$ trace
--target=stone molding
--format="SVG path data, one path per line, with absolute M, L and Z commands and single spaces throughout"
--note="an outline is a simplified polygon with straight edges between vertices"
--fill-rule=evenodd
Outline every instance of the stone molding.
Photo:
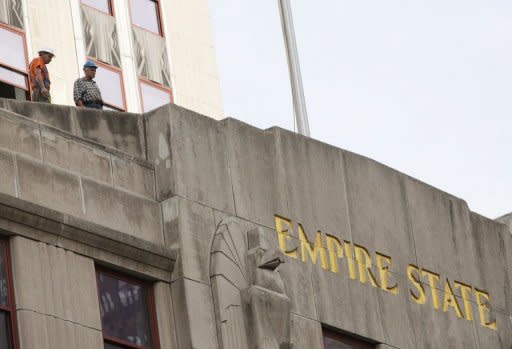
M 291 314 L 291 302 L 284 290 L 284 284 L 277 269 L 284 261 L 282 254 L 273 248 L 267 240 L 263 229 L 257 228 L 247 231 L 237 223 L 236 219 L 227 217 L 218 224 L 212 245 L 210 271 L 217 320 L 218 334 L 222 348 L 287 349 L 292 347 L 290 336 Z
M 54 241 L 57 245 L 60 239 L 69 239 L 86 247 L 101 250 L 136 262 L 151 268 L 156 268 L 168 275 L 169 280 L 177 257 L 177 252 L 162 245 L 153 243 L 128 234 L 101 226 L 79 218 L 75 217 L 4 194 L 0 194 L 0 219 L 20 225 L 32 228 L 39 233 L 46 236 L 46 241 Z M 15 229 L 11 226 L 3 232 L 12 235 L 23 235 L 29 238 L 35 238 L 22 229 Z

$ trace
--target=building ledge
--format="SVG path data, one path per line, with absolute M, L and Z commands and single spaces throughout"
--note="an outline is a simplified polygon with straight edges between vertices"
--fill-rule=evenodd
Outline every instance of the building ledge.
M 177 256 L 177 251 L 130 235 L 95 224 L 85 220 L 25 201 L 5 194 L 0 194 L 0 227 L 5 235 L 20 235 L 74 251 L 94 258 L 101 264 L 105 264 L 115 268 L 116 265 L 128 266 L 131 271 L 164 281 L 169 281 Z

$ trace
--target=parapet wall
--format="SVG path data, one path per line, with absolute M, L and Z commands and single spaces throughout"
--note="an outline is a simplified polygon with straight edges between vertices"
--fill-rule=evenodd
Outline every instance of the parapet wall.
M 512 237 L 506 225 L 471 212 L 464 201 L 372 160 L 278 128 L 261 130 L 233 119 L 217 121 L 173 105 L 143 115 L 109 112 L 0 100 L 0 167 L 0 205 L 81 227 L 80 241 L 122 256 L 131 263 L 128 268 L 152 278 L 172 280 L 171 291 L 180 301 L 175 303 L 175 314 L 186 314 L 177 332 L 178 348 L 217 348 L 228 339 L 222 326 L 230 326 L 229 320 L 222 318 L 224 295 L 233 293 L 213 281 L 219 266 L 211 259 L 214 236 L 232 235 L 228 245 L 236 257 L 239 270 L 245 271 L 249 245 L 247 234 L 257 228 L 263 231 L 270 247 L 284 255 L 285 262 L 278 270 L 291 303 L 291 341 L 299 348 L 320 347 L 322 326 L 329 326 L 397 348 L 509 348 L 512 344 Z M 35 227 L 42 224 L 36 219 L 11 218 L 0 206 L 0 228 L 20 233 L 25 230 L 2 221 Z M 107 263 L 116 264 L 115 257 L 94 257 Z M 104 240 L 82 238 L 84 230 Z M 223 274 L 223 278 L 235 286 L 234 275 Z M 153 271 L 132 263 L 145 263 L 157 269 Z M 67 233 L 66 239 L 78 239 L 78 235 Z M 342 252 L 331 250 L 337 243 Z M 387 268 L 377 266 L 385 261 Z

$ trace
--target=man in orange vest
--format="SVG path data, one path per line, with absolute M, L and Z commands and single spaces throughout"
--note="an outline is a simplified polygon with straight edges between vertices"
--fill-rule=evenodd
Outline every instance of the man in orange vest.
M 54 51 L 50 48 L 43 48 L 39 50 L 39 56 L 31 61 L 29 68 L 29 78 L 32 91 L 32 101 L 36 102 L 51 103 L 50 86 L 51 82 L 50 81 L 49 73 L 47 69 L 46 65 L 50 63 L 55 55 L 54 56 Z

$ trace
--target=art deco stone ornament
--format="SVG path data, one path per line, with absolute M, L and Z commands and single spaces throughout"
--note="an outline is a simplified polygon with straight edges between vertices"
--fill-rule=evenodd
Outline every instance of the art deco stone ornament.
M 291 348 L 290 339 L 290 312 L 291 302 L 285 293 L 283 280 L 277 270 L 280 264 L 284 263 L 284 256 L 280 251 L 270 248 L 262 230 L 258 228 L 248 232 L 249 251 L 247 257 L 247 268 L 250 276 L 251 286 L 242 291 L 245 307 L 246 319 L 248 323 L 250 348 L 261 349 L 284 349 Z
M 263 229 L 259 228 L 254 229 L 234 218 L 225 218 L 219 224 L 213 240 L 211 255 L 210 271 L 220 345 L 221 348 L 230 349 L 248 348 L 255 349 L 291 349 L 290 338 L 290 313 L 291 305 L 290 300 L 285 293 L 283 281 L 278 271 L 278 266 L 285 261 L 282 253 L 270 245 Z

